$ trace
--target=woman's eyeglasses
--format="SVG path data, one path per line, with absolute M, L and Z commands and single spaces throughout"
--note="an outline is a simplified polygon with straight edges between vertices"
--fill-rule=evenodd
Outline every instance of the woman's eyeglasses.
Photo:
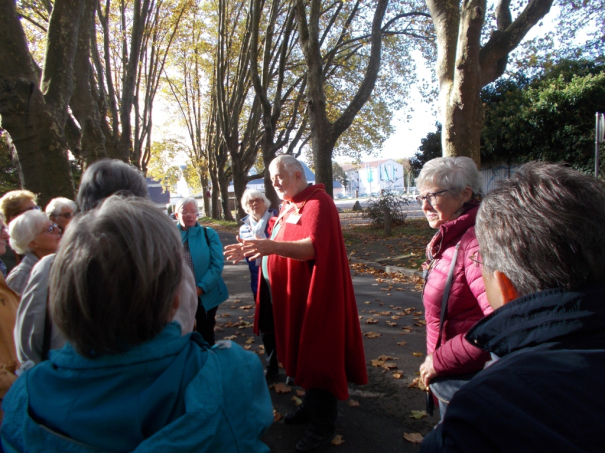
M 433 193 L 428 193 L 424 196 L 417 196 L 416 199 L 419 205 L 423 206 L 424 201 L 427 201 L 429 205 L 433 206 L 433 203 L 435 203 L 437 196 L 441 194 L 449 191 L 449 189 L 446 189 L 441 191 Z
M 52 225 L 42 231 L 40 234 L 49 233 L 53 234 L 52 233 L 56 232 L 60 233 L 60 230 L 57 224 L 55 223 L 52 224 Z

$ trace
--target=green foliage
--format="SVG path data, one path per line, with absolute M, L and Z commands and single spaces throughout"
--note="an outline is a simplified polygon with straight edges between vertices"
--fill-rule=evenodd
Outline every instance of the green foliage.
M 418 174 L 426 162 L 438 157 L 442 157 L 442 153 L 441 136 L 442 126 L 440 123 L 436 123 L 436 132 L 428 133 L 426 137 L 421 140 L 421 145 L 418 152 L 410 159 L 410 164 L 412 171 Z
M 158 142 L 153 142 L 151 146 L 151 157 L 148 166 L 147 175 L 160 182 L 165 189 L 175 191 L 175 187 L 181 176 L 181 171 L 178 165 L 173 164 L 177 155 L 182 149 L 183 145 L 175 139 L 164 139 Z
M 193 165 L 190 162 L 183 170 L 183 176 L 190 190 L 194 193 L 198 193 L 203 190 L 199 173 L 199 170 Z
M 405 198 L 388 193 L 376 198 L 372 198 L 368 201 L 368 205 L 363 211 L 363 217 L 372 221 L 376 226 L 384 226 L 385 211 L 385 207 L 388 207 L 391 213 L 392 221 L 392 226 L 404 225 L 408 213 L 404 211 L 404 207 L 409 203 Z
M 592 171 L 594 167 L 594 136 L 595 112 L 605 110 L 605 66 L 583 61 L 563 61 L 541 77 L 529 81 L 522 77 L 501 81 L 486 89 L 482 94 L 485 105 L 486 119 L 482 139 L 482 160 L 487 161 L 524 162 L 532 160 L 564 161 L 583 171 Z
M 11 153 L 7 139 L 7 133 L 0 128 L 0 195 L 12 190 L 16 190 L 21 188 L 18 171 L 16 167 L 13 163 Z
M 349 182 L 345 173 L 341 166 L 336 162 L 332 160 L 333 178 L 333 179 L 340 182 L 345 188 L 347 187 Z

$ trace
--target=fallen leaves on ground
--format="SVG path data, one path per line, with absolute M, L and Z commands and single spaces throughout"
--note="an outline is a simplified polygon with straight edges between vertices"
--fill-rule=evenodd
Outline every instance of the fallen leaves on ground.
M 246 341 L 245 343 L 248 344 L 250 344 L 254 343 L 255 340 L 254 337 L 249 337 Z
M 408 388 L 417 388 L 421 390 L 426 391 L 426 387 L 427 388 L 422 381 L 423 380 L 419 377 L 417 377 L 413 379 L 413 380 L 408 386 Z
M 282 417 L 282 413 L 281 415 L 276 409 L 273 409 L 274 422 L 275 422 L 279 421 Z
M 367 324 L 374 324 L 378 323 L 378 320 L 377 320 L 373 318 L 369 318 L 364 321 Z
M 344 443 L 345 442 L 342 436 L 343 435 L 335 435 L 331 442 L 332 445 L 338 446 Z
M 423 357 L 424 354 L 420 352 L 412 352 L 412 355 L 416 357 Z
M 224 340 L 233 340 L 237 338 L 237 335 L 230 335 L 232 336 L 228 336 L 224 337 Z
M 290 399 L 293 400 L 295 405 L 298 406 L 302 405 L 302 401 L 299 397 L 295 396 L 294 396 Z
M 296 392 L 297 396 L 302 397 L 305 395 L 305 390 L 298 389 L 297 391 L 296 389 Z
M 276 393 L 284 393 L 282 394 L 290 393 L 292 389 L 290 389 L 292 388 L 284 383 L 277 383 L 279 384 L 275 384 L 273 387 Z
M 359 405 L 360 405 L 358 401 L 350 399 L 348 402 L 348 406 L 353 407 L 359 407 Z
M 367 305 L 371 304 L 371 301 L 366 301 L 363 303 Z
M 244 310 L 249 310 L 254 308 L 254 305 L 246 305 L 239 307 Z
M 398 370 L 392 374 L 393 378 L 398 379 L 402 379 L 404 375 L 404 372 L 402 370 Z
M 421 443 L 423 439 L 423 436 L 419 433 L 404 433 L 404 439 L 409 442 L 414 443 Z
M 398 324 L 395 322 L 386 321 L 386 324 L 392 327 L 396 327 Z
M 223 317 L 229 317 L 231 316 L 230 313 L 224 313 L 219 316 Z
M 410 418 L 420 419 L 427 416 L 427 414 L 425 410 L 411 410 L 411 414 Z
M 404 341 L 400 341 L 402 342 L 397 342 L 397 345 L 404 346 L 408 343 Z
M 382 336 L 381 334 L 373 332 L 367 332 L 362 335 L 366 336 L 366 337 L 371 339 L 375 338 L 378 338 Z
M 248 350 L 249 350 L 253 347 L 250 345 L 245 345 L 244 344 L 243 349 Z

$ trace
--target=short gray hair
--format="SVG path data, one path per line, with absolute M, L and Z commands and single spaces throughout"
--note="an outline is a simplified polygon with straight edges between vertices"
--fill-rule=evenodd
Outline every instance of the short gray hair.
M 462 192 L 466 187 L 470 187 L 475 196 L 480 196 L 482 192 L 481 183 L 481 176 L 474 161 L 470 157 L 461 156 L 457 157 L 442 157 L 433 159 L 425 163 L 416 181 L 416 185 L 420 188 L 431 186 L 446 189 L 455 194 Z
M 81 211 L 88 211 L 95 208 L 106 198 L 114 194 L 120 194 L 124 196 L 132 196 L 145 198 L 149 198 L 147 184 L 143 175 L 138 169 L 119 160 L 115 159 L 102 159 L 91 164 L 83 174 L 78 192 L 77 199 L 78 205 Z
M 595 177 L 581 173 L 563 165 L 539 162 L 525 164 L 512 179 L 503 180 L 496 189 L 486 195 L 478 212 L 476 223 L 476 234 L 479 242 L 484 269 L 490 274 L 497 270 L 505 274 L 521 296 L 531 294 L 538 291 L 560 287 L 568 291 L 579 289 L 589 284 L 605 282 L 605 183 Z
M 30 210 L 25 212 L 13 220 L 9 225 L 9 233 L 10 237 L 9 242 L 12 249 L 19 254 L 23 255 L 29 251 L 29 243 L 35 239 L 41 232 L 44 227 L 49 221 L 45 213 L 38 210 Z
M 270 172 L 275 171 L 280 166 L 287 171 L 289 175 L 293 175 L 296 170 L 300 172 L 304 181 L 307 182 L 307 180 L 304 168 L 302 164 L 299 160 L 288 154 L 284 154 L 279 156 L 272 160 L 269 168 Z
M 175 208 L 175 213 L 181 213 L 185 206 L 190 203 L 193 203 L 198 211 L 199 211 L 199 206 L 198 202 L 195 198 L 191 197 L 185 197 L 183 198 L 182 198 L 176 203 Z
M 119 353 L 151 339 L 160 333 L 169 321 L 174 299 L 181 283 L 183 260 L 181 239 L 171 220 L 150 201 L 136 197 L 110 196 L 96 209 L 75 217 L 63 238 L 52 267 L 50 278 L 50 309 L 53 320 L 79 354 L 91 358 L 104 354 Z
M 49 218 L 52 216 L 56 216 L 60 214 L 62 209 L 66 207 L 70 208 L 74 213 L 78 207 L 74 201 L 64 197 L 59 197 L 51 200 L 46 207 L 45 210 L 46 213 Z
M 246 189 L 243 194 L 241 200 L 241 204 L 245 212 L 249 214 L 252 212 L 247 203 L 252 199 L 261 199 L 265 206 L 265 210 L 269 209 L 271 203 L 267 198 L 264 193 L 254 189 Z

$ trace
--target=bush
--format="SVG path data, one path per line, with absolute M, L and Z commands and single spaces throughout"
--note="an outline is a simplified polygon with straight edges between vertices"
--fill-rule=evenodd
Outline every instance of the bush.
M 392 219 L 392 226 L 396 226 L 403 225 L 407 217 L 407 213 L 404 211 L 404 207 L 409 203 L 408 200 L 395 194 L 388 193 L 376 198 L 371 198 L 363 212 L 363 217 L 370 220 L 375 224 L 380 227 L 384 226 L 384 213 L 385 207 L 389 207 Z

